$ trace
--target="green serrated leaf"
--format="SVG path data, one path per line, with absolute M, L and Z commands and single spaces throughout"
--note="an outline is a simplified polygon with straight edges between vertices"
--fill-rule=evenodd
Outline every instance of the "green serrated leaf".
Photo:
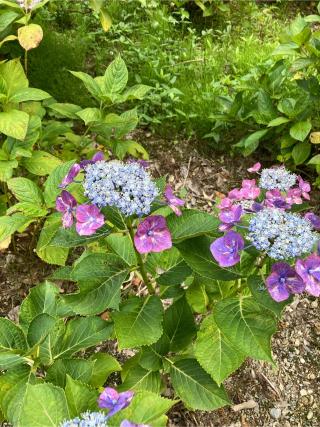
M 182 359 L 172 364 L 170 371 L 173 387 L 178 395 L 189 408 L 203 410 L 214 410 L 229 404 L 230 402 L 223 388 L 218 386 L 212 379 L 209 374 L 206 373 L 195 359 Z
M 84 412 L 97 409 L 97 400 L 99 393 L 95 390 L 91 388 L 87 385 L 81 382 L 74 379 L 68 375 L 67 375 L 65 391 L 66 396 L 69 410 L 71 418 L 75 417 Z
M 149 296 L 151 297 L 143 298 L 133 297 L 123 303 L 120 307 L 120 311 L 112 314 L 115 325 L 115 331 L 119 344 L 119 349 L 137 347 L 145 345 L 149 345 L 157 341 L 162 334 L 163 309 L 161 301 L 157 296 Z
M 164 321 L 163 325 L 165 333 L 169 339 L 170 345 L 170 350 L 174 352 L 182 350 L 190 344 L 193 338 L 196 333 L 196 327 L 192 311 L 185 298 L 181 298 L 170 306 L 165 312 L 164 317 Z
M 218 302 L 215 308 L 214 317 L 218 327 L 230 342 L 246 355 L 273 363 L 271 352 L 270 340 L 272 335 L 276 330 L 276 319 L 273 313 L 259 304 L 251 297 L 241 297 L 237 298 L 229 298 Z
M 63 358 L 67 358 L 79 351 L 95 345 L 106 340 L 110 337 L 112 330 L 112 325 L 98 317 L 88 317 L 84 318 L 81 317 L 72 319 L 68 322 L 63 337 L 56 344 L 54 351 L 54 359 Z
M 216 324 L 213 315 L 209 315 L 202 323 L 194 347 L 195 355 L 198 361 L 205 371 L 209 373 L 214 380 L 220 385 L 223 381 L 243 363 L 245 356 L 233 345 L 229 341 L 222 333 Z

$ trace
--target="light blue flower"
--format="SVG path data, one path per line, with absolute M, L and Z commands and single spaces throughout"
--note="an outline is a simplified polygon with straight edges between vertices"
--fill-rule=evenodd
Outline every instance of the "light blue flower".
M 146 170 L 139 163 L 130 163 L 126 164 L 116 161 L 107 162 L 105 161 L 99 161 L 94 164 L 89 165 L 85 167 L 85 177 L 83 185 L 85 190 L 85 195 L 90 199 L 92 203 L 101 207 L 110 206 L 118 208 L 126 217 L 135 214 L 139 216 L 146 215 L 150 213 L 152 203 L 158 194 L 157 188 Z
M 80 417 L 77 417 L 71 420 L 65 421 L 60 424 L 60 427 L 107 427 L 107 419 L 108 419 L 107 415 L 101 412 L 91 412 L 87 411 L 89 412 L 82 413 Z
M 318 238 L 317 234 L 312 231 L 312 227 L 309 221 L 296 214 L 288 213 L 282 210 L 275 208 L 266 208 L 253 215 L 249 223 L 249 232 L 247 237 L 258 250 L 266 251 L 269 256 L 274 259 L 279 260 L 294 258 L 298 256 L 312 252 L 313 247 Z
M 296 184 L 297 179 L 297 175 L 289 171 L 282 166 L 280 167 L 266 169 L 261 170 L 261 175 L 259 183 L 259 187 L 268 190 L 272 190 L 277 189 L 281 191 L 287 191 Z

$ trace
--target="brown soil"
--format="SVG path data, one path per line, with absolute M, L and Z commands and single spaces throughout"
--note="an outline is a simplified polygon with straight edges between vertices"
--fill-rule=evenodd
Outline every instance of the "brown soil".
M 189 411 L 181 404 L 174 406 L 169 415 L 169 427 L 201 426 L 208 427 L 312 427 L 320 426 L 319 366 L 320 362 L 320 317 L 319 304 L 316 299 L 303 296 L 296 299 L 286 310 L 279 327 L 279 331 L 272 340 L 273 353 L 277 364 L 276 369 L 266 363 L 248 360 L 225 384 L 234 405 L 243 404 L 243 409 L 236 411 L 237 407 L 225 408 L 210 413 Z M 198 207 L 211 212 L 217 194 L 226 192 L 237 185 L 241 179 L 247 175 L 246 169 L 254 162 L 252 159 L 230 158 L 224 155 L 201 155 L 194 144 L 186 141 L 169 147 L 167 142 L 140 134 L 140 139 L 148 149 L 153 162 L 152 169 L 155 176 L 167 174 L 170 182 L 176 190 L 185 187 L 188 193 L 187 202 L 189 207 Z M 28 251 L 29 236 L 23 235 L 17 237 L 17 254 L 13 253 L 10 249 L 0 254 L 0 315 L 15 318 L 19 304 L 28 293 L 28 289 L 49 276 L 54 267 L 46 265 Z

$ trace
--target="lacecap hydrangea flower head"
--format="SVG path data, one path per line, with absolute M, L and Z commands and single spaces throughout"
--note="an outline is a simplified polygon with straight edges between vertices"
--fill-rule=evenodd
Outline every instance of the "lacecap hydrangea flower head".
M 303 216 L 297 213 L 289 212 L 293 205 L 303 203 L 303 199 L 309 200 L 311 188 L 309 183 L 305 181 L 300 177 L 281 166 L 262 170 L 258 184 L 255 180 L 243 180 L 242 187 L 231 190 L 218 206 L 220 210 L 219 217 L 221 223 L 219 229 L 226 233 L 221 237 L 215 240 L 210 247 L 212 255 L 221 267 L 230 267 L 235 265 L 241 260 L 241 252 L 252 246 L 274 262 L 270 273 L 265 282 L 271 297 L 277 301 L 282 301 L 286 299 L 292 294 L 305 291 L 315 296 L 320 296 L 320 256 L 316 253 L 312 254 L 320 237 L 316 231 L 320 229 L 320 217 L 311 212 Z M 262 166 L 258 163 L 247 171 L 258 174 Z
M 134 242 L 136 250 L 140 253 L 159 252 L 172 247 L 171 235 L 164 216 L 160 215 L 150 215 L 154 201 L 169 206 L 177 216 L 182 215 L 183 200 L 174 195 L 173 189 L 168 184 L 165 188 L 162 200 L 158 187 L 147 170 L 149 163 L 142 161 L 130 161 L 126 163 L 118 161 L 105 161 L 103 153 L 99 152 L 90 160 L 83 160 L 79 163 L 74 164 L 62 180 L 59 186 L 62 190 L 56 201 L 56 209 L 62 213 L 62 224 L 64 228 L 70 228 L 75 222 L 75 228 L 79 235 L 90 236 L 103 226 L 108 219 L 102 211 L 105 207 L 116 208 L 126 219 L 128 227 L 132 225 L 132 220 L 138 222 Z M 67 189 L 74 182 L 82 183 L 84 196 L 88 199 L 88 202 L 78 205 L 76 199 Z

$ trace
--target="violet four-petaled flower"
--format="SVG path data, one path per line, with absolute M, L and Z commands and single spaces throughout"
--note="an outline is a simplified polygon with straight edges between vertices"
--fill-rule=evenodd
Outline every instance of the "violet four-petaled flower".
M 261 191 L 259 187 L 256 186 L 256 180 L 254 179 L 251 180 L 245 179 L 242 182 L 242 187 L 240 190 L 240 195 L 241 193 L 243 199 L 249 200 L 253 200 L 259 197 Z
M 167 201 L 168 206 L 170 207 L 177 216 L 181 216 L 182 214 L 181 209 L 180 211 L 179 206 L 183 206 L 185 203 L 185 201 L 175 196 L 172 189 L 170 185 L 167 185 L 164 192 L 165 197 Z
M 244 241 L 242 237 L 238 232 L 230 231 L 222 237 L 215 240 L 210 246 L 210 250 L 213 256 L 218 263 L 222 267 L 228 267 L 232 266 L 236 264 L 240 261 L 240 256 L 239 252 L 244 248 Z
M 305 285 L 302 280 L 297 274 L 294 268 L 293 268 L 288 264 L 283 262 L 280 262 L 273 264 L 271 274 L 267 277 L 266 282 L 266 286 L 271 296 L 275 301 L 280 302 L 288 299 L 290 295 L 303 292 L 305 288 Z
M 56 202 L 56 210 L 62 213 L 63 213 L 62 218 L 63 229 L 64 228 L 70 228 L 73 224 L 73 215 L 75 208 L 77 204 L 76 200 L 68 191 L 64 190 L 61 193 L 61 195 L 57 197 Z
M 135 246 L 138 252 L 142 254 L 152 252 L 159 252 L 163 251 L 172 247 L 172 241 L 170 232 L 167 227 L 166 220 L 163 216 L 159 215 L 154 215 L 146 218 L 138 225 L 136 233 L 134 239 Z
M 81 168 L 79 164 L 75 163 L 70 169 L 68 173 L 64 178 L 59 186 L 59 188 L 65 188 L 70 184 L 72 183 L 74 179 L 78 174 L 79 173 Z
M 87 205 L 83 204 L 78 206 L 76 212 L 76 218 L 77 220 L 76 225 L 76 229 L 79 235 L 85 236 L 89 236 L 95 233 L 97 229 L 101 228 L 104 224 L 104 216 L 95 205 Z
M 225 209 L 220 212 L 219 217 L 220 220 L 223 224 L 220 225 L 219 228 L 220 231 L 226 231 L 231 229 L 234 225 L 240 221 L 243 211 L 242 206 L 238 205 L 238 206 L 234 205 L 229 209 Z
M 98 399 L 98 404 L 100 408 L 105 409 L 109 409 L 108 417 L 110 417 L 121 410 L 127 407 L 130 403 L 134 395 L 134 392 L 130 391 L 119 393 L 114 389 L 107 386 L 100 395 Z
M 320 296 L 320 256 L 315 254 L 310 255 L 304 260 L 301 259 L 297 260 L 295 267 L 297 274 L 300 276 L 304 283 L 306 292 L 313 296 L 318 297 Z

